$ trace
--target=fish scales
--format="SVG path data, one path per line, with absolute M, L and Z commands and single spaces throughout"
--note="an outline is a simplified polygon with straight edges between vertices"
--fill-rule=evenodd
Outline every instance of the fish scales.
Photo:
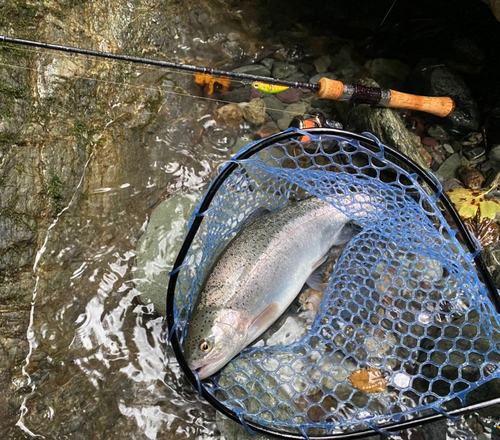
M 252 289 L 248 291 L 244 289 L 245 285 L 251 287 L 255 281 L 255 276 L 276 275 L 285 271 L 291 264 L 291 255 L 283 251 L 300 250 L 299 246 L 310 244 L 309 240 L 305 240 L 298 234 L 292 234 L 299 228 L 315 228 L 314 221 L 320 218 L 324 221 L 324 216 L 330 214 L 335 210 L 336 214 L 340 214 L 337 210 L 324 202 L 319 203 L 319 199 L 310 199 L 307 203 L 303 202 L 269 214 L 261 219 L 248 226 L 243 228 L 221 255 L 207 280 L 200 298 L 198 307 L 214 307 L 221 306 L 242 309 L 251 305 L 255 311 L 262 309 L 261 302 L 252 301 Z M 312 237 L 317 239 L 320 235 L 313 232 Z M 274 272 L 269 275 L 269 268 Z M 310 210 L 314 207 L 322 209 Z M 279 260 L 273 262 L 274 257 Z M 268 265 L 275 262 L 273 266 Z
M 242 228 L 220 255 L 208 276 L 199 296 L 189 323 L 184 348 L 189 365 L 202 378 L 212 374 L 261 334 L 280 316 L 293 301 L 310 275 L 323 260 L 331 246 L 347 242 L 354 235 L 350 229 L 345 232 L 344 226 L 349 222 L 349 218 L 329 204 L 316 198 L 310 198 L 264 215 L 249 224 L 244 224 Z

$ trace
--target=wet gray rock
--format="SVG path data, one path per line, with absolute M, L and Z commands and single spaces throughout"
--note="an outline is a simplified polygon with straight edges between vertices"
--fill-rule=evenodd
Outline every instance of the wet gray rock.
M 304 114 L 306 110 L 306 104 L 303 102 L 297 102 L 286 107 L 286 112 L 282 116 L 277 122 L 278 126 L 281 130 L 286 130 L 294 116 L 300 115 L 300 116 Z
M 274 95 L 267 95 L 262 98 L 266 105 L 266 111 L 269 115 L 272 118 L 276 121 L 280 119 L 283 115 L 283 110 L 287 107 L 284 103 Z
M 309 82 L 313 84 L 317 84 L 321 78 L 325 77 L 326 78 L 334 80 L 338 79 L 339 77 L 336 73 L 330 72 L 326 72 L 324 73 L 315 75 L 310 78 Z
M 423 60 L 415 67 L 410 76 L 410 82 L 415 93 L 428 96 L 450 96 L 455 102 L 455 110 L 448 116 L 441 119 L 446 128 L 464 134 L 473 131 L 477 131 L 480 119 L 480 113 L 476 102 L 472 96 L 468 87 L 464 80 L 457 74 L 447 67 L 432 60 Z
M 455 153 L 446 159 L 438 169 L 435 174 L 439 179 L 442 182 L 455 178 L 457 175 L 458 170 L 462 167 L 462 161 L 459 154 Z
M 259 64 L 254 64 L 250 65 L 239 67 L 233 70 L 233 72 L 243 73 L 262 76 L 270 77 L 271 75 L 271 71 L 263 65 Z
M 286 78 L 288 82 L 289 81 L 301 82 L 305 83 L 309 82 L 309 77 L 304 74 L 299 72 L 295 72 L 288 77 Z
M 272 69 L 272 67 L 275 61 L 274 59 L 270 58 L 265 58 L 261 60 L 260 63 L 261 64 L 267 68 L 270 72 Z
M 252 93 L 255 89 L 247 87 L 239 87 L 234 89 L 227 92 L 224 96 L 224 100 L 237 103 L 250 101 L 251 95 Z
M 426 163 L 419 149 L 421 145 L 419 137 L 409 131 L 406 127 L 400 116 L 396 111 L 389 109 L 373 109 L 367 106 L 360 106 L 354 111 L 352 120 L 357 130 L 361 132 L 366 131 L 375 135 L 384 143 L 400 151 L 409 157 L 425 169 L 428 168 Z
M 490 161 L 492 161 L 494 165 L 494 167 L 496 167 L 500 168 L 500 145 L 495 145 L 490 151 L 488 155 Z
M 433 138 L 440 141 L 442 143 L 448 142 L 451 138 L 450 135 L 445 128 L 440 125 L 435 124 L 437 125 L 432 125 L 427 127 L 427 133 Z
M 166 316 L 166 293 L 169 280 L 169 275 L 184 239 L 189 219 L 194 209 L 201 198 L 201 194 L 184 194 L 172 197 L 159 204 L 153 211 L 145 232 L 139 241 L 136 253 L 136 269 L 134 277 L 137 287 L 141 293 L 140 298 L 141 302 L 145 304 L 152 303 L 156 311 L 162 316 Z
M 281 61 L 275 61 L 273 65 L 272 72 L 272 76 L 275 78 L 280 79 L 284 79 L 297 72 L 297 68 L 295 65 L 291 64 Z
M 266 105 L 262 98 L 256 98 L 249 103 L 243 107 L 243 116 L 245 120 L 253 124 L 260 125 L 264 123 L 265 121 Z
M 331 58 L 331 64 L 329 70 L 333 72 L 339 76 L 337 77 L 347 78 L 351 77 L 360 71 L 360 66 L 351 58 L 352 50 L 350 46 L 346 45 L 341 48 L 339 52 Z
M 275 95 L 282 102 L 286 104 L 292 104 L 298 101 L 302 98 L 303 94 L 304 93 L 300 90 L 295 88 L 290 88 L 286 90 Z
M 373 108 L 367 105 L 359 105 L 351 114 L 351 123 L 357 132 L 368 132 L 373 134 L 382 142 L 400 151 L 409 157 L 425 169 L 429 168 L 420 151 L 421 146 L 421 142 L 419 137 L 407 129 L 401 117 L 398 112 L 392 109 L 378 108 Z M 337 102 L 336 105 L 340 112 L 345 114 L 347 103 Z M 372 80 L 365 80 L 362 85 L 375 87 L 379 86 Z
M 324 100 L 318 99 L 313 99 L 310 104 L 312 108 L 322 110 L 327 108 L 327 105 L 326 105 Z
M 389 88 L 401 91 L 406 91 L 408 87 L 406 82 L 407 78 L 411 71 L 410 67 L 398 60 L 392 59 L 386 59 L 378 58 L 366 62 L 365 66 L 370 72 L 373 79 L 383 88 Z
M 331 59 L 329 55 L 325 55 L 320 57 L 313 61 L 314 66 L 317 72 L 319 73 L 323 73 L 327 71 L 329 66 L 331 65 Z

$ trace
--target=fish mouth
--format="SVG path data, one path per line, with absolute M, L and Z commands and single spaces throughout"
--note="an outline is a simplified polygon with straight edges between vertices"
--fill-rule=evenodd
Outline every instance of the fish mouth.
M 210 362 L 190 369 L 197 374 L 200 380 L 202 380 L 208 377 L 213 375 L 223 367 L 225 363 L 223 358 L 217 358 Z
M 209 371 L 208 370 L 210 366 L 211 365 L 204 365 L 204 366 L 191 370 L 195 372 L 197 372 L 196 373 L 201 381 L 202 380 L 211 375 Z
M 207 364 L 202 366 L 191 370 L 196 373 L 199 379 L 202 380 L 208 377 L 213 375 L 222 368 L 220 367 L 222 366 L 215 366 L 212 364 Z

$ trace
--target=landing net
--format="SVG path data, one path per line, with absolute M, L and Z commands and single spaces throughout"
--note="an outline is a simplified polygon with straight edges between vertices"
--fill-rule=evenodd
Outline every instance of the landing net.
M 227 415 L 248 425 L 292 437 L 337 435 L 369 427 L 380 431 L 395 423 L 465 405 L 468 392 L 499 376 L 500 348 L 500 329 L 497 312 L 498 296 L 489 279 L 472 239 L 446 198 L 442 196 L 440 183 L 399 153 L 384 146 L 371 135 L 358 135 L 337 130 L 317 129 L 306 132 L 291 129 L 283 134 L 249 145 L 226 165 L 193 215 L 187 237 L 171 276 L 168 295 L 169 325 L 176 355 L 188 378 L 212 404 Z M 182 343 L 196 297 L 213 263 L 251 212 L 261 207 L 272 210 L 309 195 L 324 199 L 362 225 L 362 232 L 350 241 L 335 265 L 317 314 L 306 337 L 287 345 L 248 347 L 212 379 L 199 384 L 187 366 L 182 353 Z M 364 385 L 357 380 L 365 371 L 372 375 L 371 381 Z M 447 222 L 442 211 L 448 211 L 454 220 Z

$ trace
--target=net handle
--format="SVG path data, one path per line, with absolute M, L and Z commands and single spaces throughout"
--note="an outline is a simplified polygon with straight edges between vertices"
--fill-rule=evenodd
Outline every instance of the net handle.
M 202 383 L 199 389 L 199 382 L 185 360 L 177 333 L 174 312 L 174 301 L 176 286 L 180 268 L 184 263 L 187 254 L 206 213 L 218 190 L 227 178 L 240 166 L 238 162 L 250 158 L 260 151 L 277 142 L 284 141 L 297 136 L 309 135 L 313 136 L 330 135 L 363 142 L 376 149 L 380 149 L 379 144 L 370 137 L 343 130 L 328 128 L 314 128 L 306 130 L 290 129 L 251 144 L 248 148 L 242 150 L 226 164 L 211 184 L 198 209 L 200 215 L 195 217 L 187 233 L 186 237 L 175 262 L 170 276 L 167 293 L 166 306 L 167 313 L 166 321 L 171 338 L 170 342 L 180 367 L 195 390 L 201 391 L 200 395 L 216 409 L 232 420 L 242 424 L 240 416 L 226 407 L 222 403 L 209 393 Z M 448 210 L 472 254 L 476 249 L 467 229 L 449 199 L 441 192 L 439 183 L 426 171 L 401 153 L 387 145 L 383 145 L 385 153 L 402 162 L 420 176 L 431 189 L 440 195 L 440 199 Z M 442 419 L 446 416 L 436 411 L 435 414 L 425 416 L 408 421 L 397 422 L 384 427 L 384 431 L 394 432 Z M 478 254 L 474 259 L 485 284 L 492 297 L 495 306 L 500 314 L 500 297 L 482 260 Z M 292 440 L 304 440 L 303 435 L 286 432 L 260 425 L 248 420 L 245 424 L 253 430 L 263 434 L 270 435 Z M 323 436 L 309 436 L 315 440 L 345 440 L 356 439 L 376 434 L 372 428 L 361 431 Z M 464 407 L 448 412 L 448 415 L 457 416 L 495 405 L 500 403 L 500 398 Z

